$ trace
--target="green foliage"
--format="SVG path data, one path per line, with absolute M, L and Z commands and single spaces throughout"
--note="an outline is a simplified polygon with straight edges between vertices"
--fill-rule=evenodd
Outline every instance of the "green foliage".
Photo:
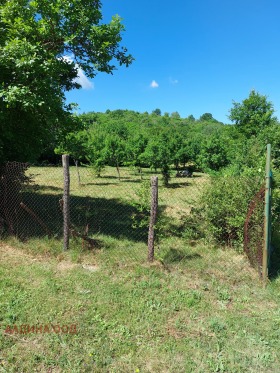
M 115 134 L 108 134 L 106 137 L 104 144 L 105 146 L 104 152 L 105 150 L 105 155 L 107 162 L 108 165 L 112 165 L 116 167 L 118 173 L 119 179 L 120 177 L 120 173 L 119 168 L 123 162 L 124 161 L 125 153 L 125 143 L 122 138 Z
M 228 145 L 224 138 L 222 137 L 220 132 L 216 132 L 210 136 L 205 139 L 202 145 L 200 153 L 198 157 L 198 162 L 202 170 L 206 171 L 219 171 L 221 168 L 226 167 L 229 163 L 228 154 L 227 156 Z
M 192 114 L 188 116 L 187 120 L 190 122 L 195 122 L 195 118 Z
M 241 247 L 243 242 L 244 226 L 246 216 L 249 202 L 259 190 L 263 182 L 263 174 L 258 175 L 258 171 L 249 175 L 229 176 L 220 175 L 211 177 L 210 183 L 206 185 L 201 200 L 200 212 L 206 234 L 219 244 Z M 258 223 L 263 225 L 263 220 Z
M 87 156 L 88 152 L 87 145 L 88 139 L 88 135 L 86 130 L 81 130 L 83 131 L 75 132 L 71 132 L 65 136 L 65 137 L 59 147 L 56 148 L 55 151 L 56 154 L 68 154 L 73 157 L 74 160 L 81 160 L 85 158 Z
M 222 173 L 229 176 L 233 175 L 250 174 L 251 170 L 264 169 L 264 161 L 265 147 L 268 142 L 273 144 L 274 167 L 278 167 L 280 163 L 280 153 L 278 149 L 280 145 L 280 126 L 273 117 L 265 126 L 262 121 L 268 114 L 262 116 L 260 107 L 264 106 L 264 111 L 273 107 L 267 102 L 265 97 L 257 94 L 253 91 L 250 96 L 242 105 L 236 104 L 231 113 L 249 112 L 258 127 L 257 136 L 242 130 L 244 123 L 239 122 L 234 125 L 225 125 L 214 119 L 211 113 L 204 113 L 197 121 L 192 115 L 185 119 L 179 117 L 175 112 L 170 115 L 166 113 L 162 117 L 159 109 L 154 110 L 151 114 L 135 112 L 128 110 L 108 110 L 104 113 L 98 113 L 90 112 L 79 117 L 90 136 L 88 145 L 86 159 L 99 170 L 106 165 L 115 165 L 119 174 L 119 167 L 126 165 L 134 167 L 142 176 L 142 167 L 149 167 L 155 170 L 160 169 L 163 179 L 163 183 L 166 187 L 169 182 L 172 168 L 178 169 L 189 166 L 208 173 Z
M 161 131 L 157 137 L 151 138 L 147 145 L 143 158 L 148 162 L 151 167 L 155 169 L 155 170 L 159 168 L 161 171 L 163 178 L 164 185 L 167 186 L 170 178 L 170 166 L 172 163 L 172 158 L 170 149 L 169 138 L 166 132 Z
M 88 77 L 92 78 L 99 72 L 111 73 L 116 69 L 115 62 L 129 66 L 133 59 L 120 44 L 122 39 L 121 34 L 124 28 L 119 17 L 115 16 L 108 24 L 102 23 L 101 2 L 93 0 L 75 0 L 71 2 L 59 0 L 23 0 L 19 2 L 15 0 L 0 2 L 0 25 L 1 29 L 0 46 L 0 143 L 3 147 L 0 161 L 9 160 L 34 160 L 49 142 L 57 143 L 67 133 L 72 131 L 75 120 L 72 115 L 72 106 L 66 104 L 65 91 L 81 87 L 77 81 L 79 67 L 83 69 Z
M 263 129 L 258 136 L 258 141 L 263 147 L 267 144 L 271 144 L 272 148 L 272 154 L 273 164 L 275 168 L 279 169 L 280 167 L 280 127 L 279 123 L 275 123 Z
M 210 121 L 214 120 L 213 115 L 210 113 L 204 113 L 204 114 L 200 116 L 199 120 L 202 121 Z
M 159 116 L 161 116 L 161 110 L 158 108 L 154 110 L 153 109 L 152 114 Z
M 133 213 L 132 218 L 133 223 L 132 226 L 134 228 L 145 227 L 149 227 L 150 205 L 151 194 L 150 191 L 151 187 L 150 184 L 150 180 L 143 180 L 139 189 L 135 192 L 137 197 L 136 200 L 131 201 L 131 205 L 136 208 L 137 212 L 138 213 Z
M 233 107 L 230 111 L 229 119 L 234 122 L 239 131 L 244 134 L 247 138 L 258 135 L 260 131 L 269 126 L 275 123 L 276 119 L 273 117 L 274 111 L 273 104 L 267 100 L 267 97 L 260 94 L 253 89 L 250 93 L 248 98 L 243 100 L 242 103 L 233 102 Z
M 222 169 L 235 159 L 235 151 L 230 152 L 236 145 L 236 136 L 231 140 L 232 135 L 229 131 L 229 127 L 207 117 L 210 121 L 202 121 L 191 122 L 176 115 L 166 115 L 162 116 L 155 113 L 150 114 L 146 113 L 141 114 L 137 112 L 126 110 L 117 110 L 113 111 L 107 110 L 106 113 L 90 113 L 81 115 L 80 118 L 91 134 L 88 156 L 92 165 L 96 162 L 109 165 L 114 165 L 118 168 L 122 165 L 129 165 L 135 167 L 141 175 L 141 168 L 145 166 L 156 170 L 161 169 L 164 185 L 168 185 L 172 166 L 178 169 L 191 164 L 207 171 L 216 171 Z M 97 156 L 92 149 L 99 145 L 95 144 L 102 144 L 103 150 L 99 150 Z M 102 141 L 94 140 L 102 132 Z
M 172 112 L 171 115 L 172 118 L 180 119 L 180 114 L 176 111 L 177 112 Z
M 126 153 L 127 159 L 125 163 L 126 164 L 137 168 L 140 173 L 141 173 L 141 167 L 145 164 L 144 160 L 145 158 L 144 154 L 148 141 L 147 134 L 144 133 L 136 130 L 135 132 L 133 131 L 132 135 L 128 137 L 126 144 Z
M 87 151 L 86 158 L 89 163 L 89 167 L 91 167 L 96 175 L 99 177 L 101 176 L 101 173 L 105 166 L 106 162 L 106 157 L 105 140 L 106 136 L 105 132 L 101 130 L 96 130 L 95 132 L 92 128 L 88 133 Z

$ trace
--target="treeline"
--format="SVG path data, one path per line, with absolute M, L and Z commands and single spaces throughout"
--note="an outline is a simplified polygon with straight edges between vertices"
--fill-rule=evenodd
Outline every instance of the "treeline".
M 161 172 L 166 184 L 170 176 L 171 167 L 178 169 L 187 165 L 197 168 L 207 161 L 198 158 L 202 155 L 202 144 L 206 145 L 210 138 L 218 137 L 224 130 L 224 125 L 213 118 L 210 113 L 207 120 L 190 118 L 183 119 L 178 115 L 161 115 L 159 108 L 152 113 L 143 113 L 127 110 L 108 110 L 104 113 L 87 113 L 80 116 L 82 127 L 81 131 L 69 133 L 62 144 L 56 149 L 57 153 L 69 152 L 75 161 L 87 162 L 96 170 L 96 174 L 100 176 L 105 165 L 115 166 L 119 174 L 121 166 L 131 166 L 137 168 L 141 174 L 142 167 L 150 167 Z M 218 160 L 209 159 L 209 166 L 214 169 L 219 169 L 224 162 L 222 159 Z
M 197 120 L 192 116 L 183 119 L 176 113 L 162 115 L 160 109 L 154 110 L 151 114 L 125 110 L 108 110 L 104 113 L 89 112 L 79 116 L 79 129 L 68 134 L 55 150 L 56 154 L 69 153 L 76 163 L 81 162 L 91 164 L 99 177 L 106 165 L 115 166 L 120 176 L 120 166 L 133 166 L 141 172 L 142 167 L 149 167 L 161 171 L 164 183 L 168 184 L 172 168 L 179 169 L 187 166 L 205 172 L 220 172 L 226 170 L 231 173 L 242 173 L 246 169 L 258 169 L 263 167 L 265 147 L 270 141 L 273 145 L 275 164 L 278 165 L 278 151 L 280 143 L 280 128 L 278 120 L 274 116 L 273 105 L 263 96 L 253 90 L 247 99 L 239 104 L 235 102 L 228 118 L 235 123 L 231 125 L 227 125 L 215 120 L 211 113 L 205 113 Z
M 280 207 L 279 188 L 280 175 L 279 171 L 280 161 L 280 125 L 274 114 L 273 104 L 257 92 L 252 91 L 247 98 L 240 103 L 234 102 L 229 112 L 229 119 L 234 124 L 223 124 L 214 119 L 210 113 L 205 113 L 197 120 L 191 116 L 183 119 L 176 113 L 162 115 L 159 108 L 150 114 L 124 110 L 108 111 L 104 113 L 87 113 L 79 116 L 80 129 L 68 134 L 56 150 L 56 154 L 69 153 L 76 162 L 86 163 L 95 169 L 96 175 L 100 176 L 105 165 L 115 166 L 120 176 L 122 166 L 133 166 L 140 171 L 144 166 L 161 171 L 164 184 L 168 185 L 172 169 L 179 169 L 187 166 L 194 171 L 206 172 L 212 176 L 205 185 L 197 207 L 185 219 L 187 226 L 186 231 L 190 237 L 205 237 L 220 244 L 234 246 L 239 250 L 243 248 L 244 226 L 249 204 L 263 186 L 265 177 L 266 145 L 271 142 L 273 153 L 274 188 L 273 197 L 273 232 L 279 232 Z M 263 203 L 254 213 L 256 227 L 263 227 Z M 262 240 L 260 231 L 255 239 Z

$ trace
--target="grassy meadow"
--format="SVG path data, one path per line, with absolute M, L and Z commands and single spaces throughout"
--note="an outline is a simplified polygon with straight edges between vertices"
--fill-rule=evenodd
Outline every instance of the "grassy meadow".
M 20 227 L 21 239 L 5 237 L 0 243 L 0 277 L 1 281 L 0 302 L 0 372 L 122 372 L 126 373 L 167 372 L 272 372 L 280 372 L 280 302 L 279 279 L 275 276 L 264 290 L 255 270 L 250 267 L 246 258 L 233 250 L 215 247 L 205 239 L 195 240 L 181 232 L 185 219 L 207 180 L 207 176 L 196 173 L 192 179 L 171 178 L 170 188 L 159 187 L 159 207 L 167 217 L 164 223 L 165 235 L 159 229 L 160 237 L 156 244 L 156 259 L 154 263 L 147 263 L 147 227 L 132 227 L 131 216 L 137 213 L 134 202 L 142 198 L 140 175 L 129 169 L 122 169 L 120 182 L 115 169 L 108 167 L 101 178 L 96 178 L 89 169 L 81 168 L 81 185 L 78 184 L 75 167 L 71 168 L 71 220 L 78 230 L 88 230 L 88 234 L 101 242 L 99 247 L 88 249 L 82 240 L 72 237 L 69 252 L 62 252 L 60 199 L 62 194 L 62 169 L 53 167 L 33 167 L 29 170 L 38 186 L 25 189 L 22 199 L 45 223 L 54 235 L 48 238 L 44 229 L 26 215 L 19 216 L 19 222 L 25 222 L 26 237 Z M 152 173 L 146 170 L 143 177 L 148 180 Z
M 121 177 L 119 181 L 116 169 L 112 167 L 106 167 L 100 178 L 96 177 L 92 169 L 84 167 L 79 168 L 81 182 L 79 184 L 75 166 L 70 168 L 70 220 L 80 234 L 86 232 L 91 237 L 95 238 L 100 242 L 106 257 L 115 252 L 118 260 L 124 255 L 138 260 L 146 258 L 146 249 L 148 230 L 148 223 L 143 221 L 146 215 L 136 207 L 140 206 L 149 209 L 150 197 L 149 179 L 155 173 L 147 169 L 141 175 L 136 171 L 126 167 L 121 168 Z M 22 192 L 22 200 L 44 223 L 48 229 L 45 229 L 25 211 L 20 211 L 17 224 L 19 237 L 29 242 L 29 247 L 34 241 L 36 246 L 43 247 L 48 231 L 52 233 L 44 250 L 61 252 L 62 225 L 62 215 L 59 202 L 63 194 L 63 173 L 61 167 L 31 167 L 27 174 L 32 176 L 33 183 Z M 174 171 L 168 188 L 164 188 L 159 174 L 159 211 L 165 218 L 158 235 L 167 238 L 171 236 L 175 239 L 181 237 L 185 219 L 196 202 L 207 180 L 207 176 L 201 173 L 195 173 L 194 178 L 176 178 Z M 82 242 L 74 238 L 71 241 L 71 248 L 81 248 Z M 128 242 L 122 256 L 119 251 L 124 242 Z M 112 240 L 117 242 L 112 245 Z

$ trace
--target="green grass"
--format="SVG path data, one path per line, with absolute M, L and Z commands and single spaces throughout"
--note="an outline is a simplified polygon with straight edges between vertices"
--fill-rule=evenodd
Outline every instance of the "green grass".
M 139 191 L 142 185 L 140 175 L 132 170 L 125 167 L 121 169 L 121 180 L 118 180 L 116 170 L 108 166 L 103 173 L 101 178 L 97 178 L 89 168 L 80 167 L 81 185 L 79 185 L 75 167 L 70 167 L 71 185 L 70 199 L 71 207 L 71 221 L 80 233 L 88 232 L 89 236 L 102 240 L 104 246 L 108 247 L 107 241 L 113 239 L 130 241 L 133 247 L 135 243 L 146 244 L 147 239 L 148 227 L 134 227 L 133 216 L 140 216 L 135 204 L 139 199 Z M 31 167 L 28 171 L 28 175 L 32 175 L 33 183 L 22 191 L 21 200 L 45 224 L 46 229 L 24 209 L 19 208 L 16 213 L 10 212 L 14 217 L 14 230 L 19 238 L 23 241 L 35 242 L 33 246 L 42 247 L 43 243 L 47 242 L 45 250 L 49 251 L 49 246 L 57 246 L 57 251 L 61 250 L 61 241 L 63 229 L 62 214 L 59 202 L 63 194 L 63 173 L 61 167 Z M 174 171 L 168 189 L 162 186 L 161 175 L 159 185 L 159 207 L 161 212 L 165 216 L 164 235 L 168 235 L 171 231 L 174 236 L 182 233 L 178 230 L 184 223 L 185 217 L 189 215 L 190 209 L 195 204 L 203 186 L 208 179 L 205 175 L 198 173 L 191 179 L 174 177 Z M 153 173 L 149 170 L 144 170 L 143 180 L 149 180 Z M 51 239 L 45 241 L 49 231 L 51 232 Z M 146 190 L 148 200 L 150 192 Z M 72 248 L 76 242 L 72 242 Z
M 73 252 L 57 255 L 33 255 L 6 245 L 1 245 L 1 285 L 1 344 L 0 371 L 11 372 L 53 371 L 58 372 L 255 372 L 279 372 L 280 367 L 279 356 L 280 299 L 278 279 L 263 289 L 255 272 L 249 267 L 245 258 L 233 252 L 203 246 L 189 247 L 177 241 L 177 250 L 174 244 L 163 265 L 159 262 L 148 265 L 144 261 L 135 263 L 120 257 L 119 261 L 105 261 L 102 253 L 81 253 L 79 261 L 75 260 Z M 50 333 L 4 334 L 6 327 L 26 325 L 76 325 L 77 334 Z
M 131 217 L 136 211 L 130 201 L 137 199 L 141 178 L 128 169 L 122 169 L 120 182 L 113 168 L 107 168 L 102 178 L 97 179 L 85 168 L 81 170 L 82 185 L 78 187 L 75 169 L 71 168 L 72 221 L 82 232 L 88 224 L 89 234 L 101 242 L 100 247 L 89 250 L 81 240 L 71 238 L 69 252 L 62 252 L 61 227 L 62 222 L 58 202 L 62 194 L 62 172 L 60 168 L 32 168 L 30 169 L 38 186 L 35 190 L 28 189 L 22 193 L 23 200 L 48 226 L 55 234 L 51 237 L 47 237 L 43 229 L 23 211 L 17 222 L 25 223 L 25 237 L 20 235 L 20 239 L 6 237 L 0 246 L 0 372 L 129 372 L 133 373 L 160 372 L 253 372 L 279 372 L 280 326 L 280 300 L 279 281 L 277 274 L 265 290 L 262 286 L 257 274 L 249 265 L 245 257 L 232 250 L 213 247 L 207 240 L 196 241 L 181 232 L 182 225 L 208 177 L 201 174 L 192 179 L 171 179 L 170 188 L 159 187 L 160 207 L 169 218 L 160 229 L 161 236 L 156 245 L 156 262 L 147 264 L 147 229 L 132 229 Z M 46 326 L 48 333 L 16 333 L 22 325 Z M 77 334 L 55 333 L 51 326 L 76 326 Z M 147 169 L 143 177 L 147 179 L 152 175 Z

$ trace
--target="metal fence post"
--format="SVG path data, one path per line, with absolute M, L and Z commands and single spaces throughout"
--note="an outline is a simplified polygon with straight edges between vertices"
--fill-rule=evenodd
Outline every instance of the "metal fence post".
M 70 202 L 69 204 L 70 196 L 70 183 L 69 162 L 69 155 L 62 155 L 63 172 L 64 178 L 64 183 L 63 204 L 63 236 L 64 238 L 63 243 L 63 247 L 64 251 L 69 249 L 70 220 Z
M 154 228 L 156 221 L 157 216 L 158 200 L 158 177 L 156 176 L 152 176 L 151 179 L 151 202 L 150 221 L 149 225 L 148 244 L 148 261 L 151 262 L 154 260 L 154 243 L 155 237 Z
M 272 176 L 271 169 L 271 144 L 267 144 L 266 167 L 266 175 L 265 198 L 265 207 L 264 230 L 264 236 L 263 259 L 263 265 L 262 270 L 263 282 L 265 286 L 267 283 L 268 277 L 268 273 L 269 257 L 271 241 L 271 183 Z

